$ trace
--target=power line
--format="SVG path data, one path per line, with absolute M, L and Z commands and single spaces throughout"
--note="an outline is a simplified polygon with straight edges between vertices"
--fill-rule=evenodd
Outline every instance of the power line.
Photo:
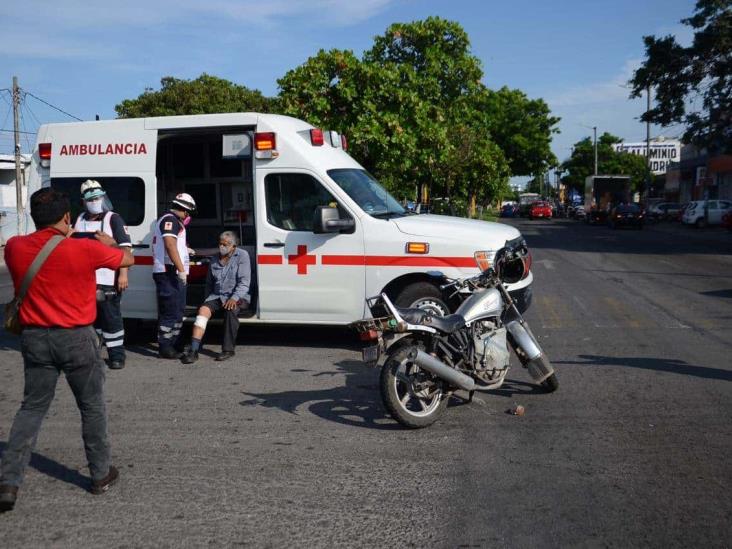
M 19 131 L 19 133 L 23 134 L 36 135 L 37 133 L 38 132 L 33 132 Z M 14 130 L 10 129 L 0 129 L 0 132 L 14 133 Z
M 28 95 L 39 101 L 44 104 L 64 114 L 78 121 L 83 121 L 82 119 L 75 116 L 54 105 L 53 105 L 42 99 L 36 96 L 30 92 L 24 91 L 25 95 Z
M 42 123 L 32 110 L 29 105 L 28 102 L 24 102 L 24 106 L 28 111 L 39 127 L 43 125 Z
M 29 153 L 33 151 L 33 147 L 32 147 L 28 138 L 28 134 L 26 126 L 22 108 L 19 111 L 20 118 L 23 131 L 21 132 L 26 141 L 27 149 Z

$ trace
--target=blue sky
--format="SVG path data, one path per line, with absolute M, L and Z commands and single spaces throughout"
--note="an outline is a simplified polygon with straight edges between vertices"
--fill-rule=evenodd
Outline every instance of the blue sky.
M 359 54 L 370 46 L 374 37 L 392 24 L 436 15 L 460 22 L 470 36 L 473 53 L 482 60 L 487 86 L 495 88 L 505 85 L 545 99 L 562 121 L 553 148 L 560 160 L 569 156 L 572 143 L 592 133 L 589 125 L 633 141 L 645 139 L 645 127 L 636 120 L 645 108 L 645 100 L 628 101 L 625 83 L 643 56 L 643 34 L 674 34 L 687 43 L 692 35 L 679 21 L 693 12 L 693 0 L 536 1 L 328 0 L 128 0 L 120 2 L 77 0 L 27 0 L 4 5 L 0 46 L 0 87 L 10 87 L 13 74 L 19 77 L 21 87 L 83 119 L 114 118 L 114 106 L 124 98 L 136 97 L 146 87 L 157 87 L 162 76 L 193 78 L 205 72 L 275 95 L 277 79 L 320 49 L 350 49 Z M 23 125 L 31 133 L 40 123 L 70 119 L 29 98 Z M 6 92 L 0 102 L 0 121 L 3 129 L 11 128 Z M 12 152 L 11 135 L 0 131 L 0 153 Z M 678 136 L 681 127 L 653 130 L 653 135 Z

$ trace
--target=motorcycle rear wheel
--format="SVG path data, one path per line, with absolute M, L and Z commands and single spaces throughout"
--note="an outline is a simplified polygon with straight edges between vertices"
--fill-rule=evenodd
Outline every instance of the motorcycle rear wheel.
M 381 371 L 380 382 L 380 387 L 382 399 L 387 410 L 392 417 L 402 425 L 411 429 L 425 428 L 436 422 L 443 415 L 450 397 L 444 393 L 442 381 L 415 365 L 407 358 L 412 346 L 407 346 L 399 349 L 388 357 Z

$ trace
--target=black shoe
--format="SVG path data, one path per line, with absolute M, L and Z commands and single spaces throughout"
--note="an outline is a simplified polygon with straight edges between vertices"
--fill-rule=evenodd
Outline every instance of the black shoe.
M 125 366 L 125 361 L 123 360 L 111 360 L 109 364 L 109 368 L 115 370 L 123 369 Z
M 168 359 L 180 359 L 184 354 L 172 348 L 166 348 L 159 351 L 159 358 Z
M 233 351 L 225 351 L 221 353 L 214 359 L 217 361 L 224 361 L 229 359 L 235 356 L 235 352 Z
M 0 485 L 0 513 L 10 511 L 12 510 L 15 504 L 17 497 L 18 487 L 10 485 Z
M 116 483 L 119 476 L 119 472 L 114 466 L 110 466 L 108 474 L 104 478 L 97 481 L 92 481 L 91 491 L 93 494 L 98 495 L 102 494 L 108 491 L 110 487 Z
M 184 364 L 191 364 L 195 363 L 198 359 L 199 355 L 197 351 L 191 351 L 189 352 L 184 354 L 181 358 L 181 362 Z

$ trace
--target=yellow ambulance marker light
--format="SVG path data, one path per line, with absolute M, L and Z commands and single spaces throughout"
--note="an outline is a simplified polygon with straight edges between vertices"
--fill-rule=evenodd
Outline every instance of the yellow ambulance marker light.
M 406 252 L 416 254 L 425 254 L 429 253 L 429 244 L 422 242 L 409 242 L 406 246 Z

